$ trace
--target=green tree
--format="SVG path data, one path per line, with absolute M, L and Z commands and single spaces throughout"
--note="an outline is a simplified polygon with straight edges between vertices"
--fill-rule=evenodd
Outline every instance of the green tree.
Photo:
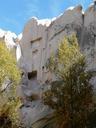
M 55 128 L 53 127 L 60 128 L 85 128 L 87 125 L 88 121 L 88 117 L 93 107 L 93 90 L 90 80 L 92 78 L 92 74 L 87 71 L 86 68 L 86 63 L 85 58 L 81 53 L 78 45 L 77 40 L 75 35 L 71 35 L 73 36 L 65 37 L 64 39 L 61 43 L 59 47 L 58 52 L 56 55 L 53 54 L 48 61 L 47 66 L 48 69 L 49 67 L 50 72 L 54 73 L 56 77 L 56 81 L 49 83 L 50 87 L 51 88 L 44 92 L 43 96 L 44 104 L 49 106 L 53 111 L 51 114 L 38 121 L 37 121 L 39 124 L 39 128 Z M 37 122 L 33 126 L 33 128 L 38 128 Z
M 17 67 L 15 58 L 7 48 L 5 45 L 6 44 L 2 41 L 0 41 L 0 128 L 9 128 L 13 127 L 15 128 L 16 122 L 17 124 L 18 117 L 17 110 L 17 106 L 18 106 L 20 102 L 18 97 L 16 95 L 16 87 L 19 83 L 20 79 L 20 71 Z

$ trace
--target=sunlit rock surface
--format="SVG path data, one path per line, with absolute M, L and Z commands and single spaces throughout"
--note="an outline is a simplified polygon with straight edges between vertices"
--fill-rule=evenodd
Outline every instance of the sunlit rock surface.
M 19 44 L 19 40 L 20 41 L 22 37 L 22 33 L 21 32 L 18 36 L 14 33 L 10 31 L 6 31 L 2 29 L 0 29 L 0 40 L 3 40 L 5 43 L 8 49 L 12 51 L 15 56 L 18 62 L 21 56 L 21 49 Z
M 95 4 L 91 4 L 85 12 L 82 10 L 82 6 L 72 7 L 67 9 L 64 13 L 59 16 L 52 19 L 48 19 L 40 20 L 34 17 L 29 20 L 26 24 L 25 26 L 22 34 L 18 36 L 18 40 L 17 38 L 14 34 L 12 34 L 12 38 L 10 38 L 10 32 L 7 33 L 8 37 L 4 36 L 5 32 L 0 30 L 0 38 L 1 36 L 6 39 L 6 43 L 9 39 L 10 45 L 7 42 L 7 46 L 11 48 L 15 45 L 16 45 L 16 54 L 19 67 L 22 69 L 22 78 L 21 85 L 18 90 L 18 94 L 21 98 L 22 102 L 21 110 L 21 114 L 22 120 L 28 128 L 33 122 L 34 122 L 50 112 L 48 106 L 44 106 L 41 99 L 44 86 L 45 83 L 52 80 L 55 80 L 55 77 L 46 69 L 45 65 L 52 52 L 56 52 L 58 47 L 58 46 L 63 39 L 65 35 L 69 35 L 73 33 L 76 33 L 81 50 L 86 56 L 86 58 L 88 65 L 88 70 L 96 72 L 96 6 Z M 95 76 L 92 80 L 92 84 L 96 87 L 96 78 Z M 16 38 L 15 43 L 14 41 L 14 37 Z
M 22 99 L 23 105 L 21 108 L 21 113 L 23 121 L 27 126 L 37 120 L 44 116 L 43 114 L 48 114 L 49 108 L 48 108 L 42 104 L 42 100 L 41 99 L 43 88 L 44 88 L 43 84 L 48 81 L 54 80 L 55 79 L 53 75 L 46 69 L 45 65 L 52 52 L 56 52 L 58 47 L 58 46 L 63 39 L 65 35 L 69 35 L 73 33 L 76 33 L 81 50 L 86 56 L 88 65 L 88 70 L 96 72 L 96 9 L 94 4 L 91 4 L 85 12 L 82 10 L 82 6 L 73 7 L 69 8 L 62 14 L 56 18 L 51 19 L 39 20 L 38 19 L 34 17 L 29 20 L 26 24 L 23 31 L 22 36 L 22 38 L 20 42 L 21 53 L 21 57 L 19 61 L 19 65 L 24 72 L 25 72 L 26 76 L 21 83 L 21 91 L 20 95 Z M 94 77 L 92 81 L 92 85 L 96 86 L 96 78 Z M 32 96 L 36 98 L 30 100 L 30 96 L 32 99 Z

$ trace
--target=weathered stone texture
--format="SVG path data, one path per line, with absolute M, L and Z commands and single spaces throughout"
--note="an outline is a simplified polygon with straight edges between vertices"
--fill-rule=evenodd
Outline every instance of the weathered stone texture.
M 38 97 L 34 102 L 26 102 L 25 104 L 29 105 L 28 106 L 24 105 L 21 110 L 22 110 L 22 114 L 24 121 L 25 119 L 30 121 L 26 123 L 33 122 L 40 118 L 44 111 L 45 111 L 46 114 L 46 108 L 44 105 L 40 111 L 38 110 L 42 103 L 39 101 L 41 101 L 40 97 L 42 92 L 42 84 L 43 84 L 47 81 L 51 80 L 52 78 L 54 79 L 53 75 L 46 69 L 45 65 L 52 52 L 56 52 L 57 49 L 59 44 L 63 39 L 65 35 L 69 35 L 73 33 L 76 33 L 81 50 L 86 56 L 88 64 L 88 69 L 95 71 L 96 69 L 96 11 L 94 7 L 94 5 L 91 5 L 83 14 L 82 10 L 82 6 L 78 6 L 71 10 L 70 9 L 65 11 L 64 14 L 58 17 L 54 20 L 52 20 L 49 26 L 38 24 L 38 20 L 34 18 L 30 19 L 26 25 L 25 25 L 23 33 L 23 36 L 20 43 L 22 55 L 20 61 L 20 67 L 25 70 L 27 74 L 30 74 L 30 78 L 27 83 L 27 84 L 21 86 L 21 91 L 22 89 L 25 96 L 25 99 L 29 97 L 34 95 Z M 93 84 L 96 86 L 96 79 L 94 76 Z M 34 108 L 32 108 L 32 103 L 36 104 Z M 24 115 L 25 111 L 27 114 Z M 34 73 L 35 70 L 35 75 Z M 29 100 L 24 100 L 27 101 Z
M 33 18 L 30 20 L 28 22 L 25 26 L 24 28 L 23 35 L 21 42 L 22 57 L 21 58 L 21 68 L 27 69 L 26 70 L 27 72 L 31 72 L 35 70 L 37 71 L 37 80 L 42 81 L 40 82 L 44 82 L 48 79 L 46 77 L 48 74 L 45 68 L 45 65 L 47 60 L 52 52 L 56 52 L 57 49 L 60 42 L 63 40 L 64 36 L 64 35 L 68 35 L 75 32 L 76 33 L 77 33 L 78 38 L 80 41 L 81 33 L 82 29 L 83 21 L 82 7 L 80 5 L 72 10 L 66 10 L 64 14 L 60 16 L 55 20 L 51 22 L 51 24 L 47 27 L 41 24 L 38 25 L 38 21 L 37 20 Z

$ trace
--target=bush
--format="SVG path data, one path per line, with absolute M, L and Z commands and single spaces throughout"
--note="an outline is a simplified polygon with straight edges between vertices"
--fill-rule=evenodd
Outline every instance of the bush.
M 17 67 L 15 58 L 14 57 L 10 52 L 8 48 L 7 50 L 7 47 L 6 47 L 4 42 L 0 42 L 0 90 L 1 88 L 0 93 L 0 128 L 15 128 L 16 124 L 17 126 L 19 122 L 17 110 L 19 104 L 20 106 L 20 103 L 19 99 L 16 94 L 16 88 L 19 83 L 20 79 L 20 71 Z
M 88 121 L 88 117 L 91 112 L 93 109 L 94 104 L 93 103 L 93 88 L 90 82 L 91 77 L 92 79 L 92 74 L 86 70 L 86 63 L 85 58 L 81 53 L 78 45 L 77 40 L 75 35 L 71 35 L 73 36 L 65 37 L 64 39 L 61 43 L 59 47 L 57 55 L 52 55 L 47 64 L 47 68 L 49 68 L 50 72 L 54 73 L 56 77 L 56 81 L 49 83 L 50 87 L 50 89 L 49 89 L 43 93 L 43 96 L 44 104 L 49 106 L 53 111 L 53 113 L 38 121 L 37 122 L 37 123 L 33 125 L 35 127 L 33 128 L 37 128 L 36 125 L 39 121 L 39 128 L 83 128 L 87 127 Z

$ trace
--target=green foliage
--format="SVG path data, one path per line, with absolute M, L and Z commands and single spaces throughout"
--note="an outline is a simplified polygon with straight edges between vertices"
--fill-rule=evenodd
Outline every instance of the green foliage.
M 3 41 L 1 42 L 0 43 L 0 88 L 2 88 L 3 83 L 7 80 L 9 79 L 10 81 L 10 86 L 5 88 L 5 90 L 1 90 L 0 95 L 0 128 L 15 128 L 15 127 L 17 128 L 19 120 L 17 109 L 18 109 L 18 105 L 20 105 L 20 101 L 16 94 L 16 88 L 19 83 L 20 79 L 20 72 L 18 68 L 17 67 L 15 58 L 11 53 L 6 47 Z
M 6 47 L 4 43 L 5 42 L 0 42 L 0 84 L 1 86 L 7 76 L 10 80 L 11 80 L 16 84 L 18 84 L 18 82 L 20 79 L 20 72 L 16 65 L 16 61 L 14 57 L 9 51 Z
M 50 84 L 50 89 L 44 92 L 43 96 L 44 104 L 49 106 L 53 111 L 54 112 L 49 115 L 51 116 L 47 116 L 39 121 L 40 127 L 38 127 L 39 128 L 84 128 L 87 126 L 88 120 L 88 116 L 91 112 L 93 109 L 93 89 L 91 84 L 90 83 L 90 79 L 92 78 L 92 74 L 86 71 L 86 64 L 85 57 L 81 54 L 77 41 L 75 34 L 71 36 L 63 38 L 65 39 L 61 43 L 59 47 L 57 55 L 52 55 L 50 59 L 49 60 L 49 65 L 47 62 L 47 66 L 52 73 L 54 73 L 57 78 L 57 80 L 51 83 Z M 38 128 L 35 126 L 38 122 L 32 126 L 35 128 Z M 43 120 L 43 124 L 42 122 Z
M 80 49 L 78 45 L 77 39 L 75 35 L 75 34 L 68 37 L 64 37 L 64 40 L 60 43 L 57 54 L 55 56 L 53 53 L 47 63 L 47 69 L 48 67 L 50 71 L 55 73 L 56 76 L 60 78 L 60 77 L 62 78 L 69 69 L 69 68 L 75 64 L 75 63 L 79 61 L 79 59 L 83 59 L 81 60 L 85 59 L 83 55 L 81 54 Z
M 18 110 L 20 103 L 19 97 L 18 99 L 15 94 L 14 98 L 11 94 L 11 97 L 7 97 L 8 95 L 8 93 L 5 97 L 5 95 L 1 96 L 0 94 L 0 128 L 2 127 L 3 128 L 18 128 L 19 124 L 20 124 Z

